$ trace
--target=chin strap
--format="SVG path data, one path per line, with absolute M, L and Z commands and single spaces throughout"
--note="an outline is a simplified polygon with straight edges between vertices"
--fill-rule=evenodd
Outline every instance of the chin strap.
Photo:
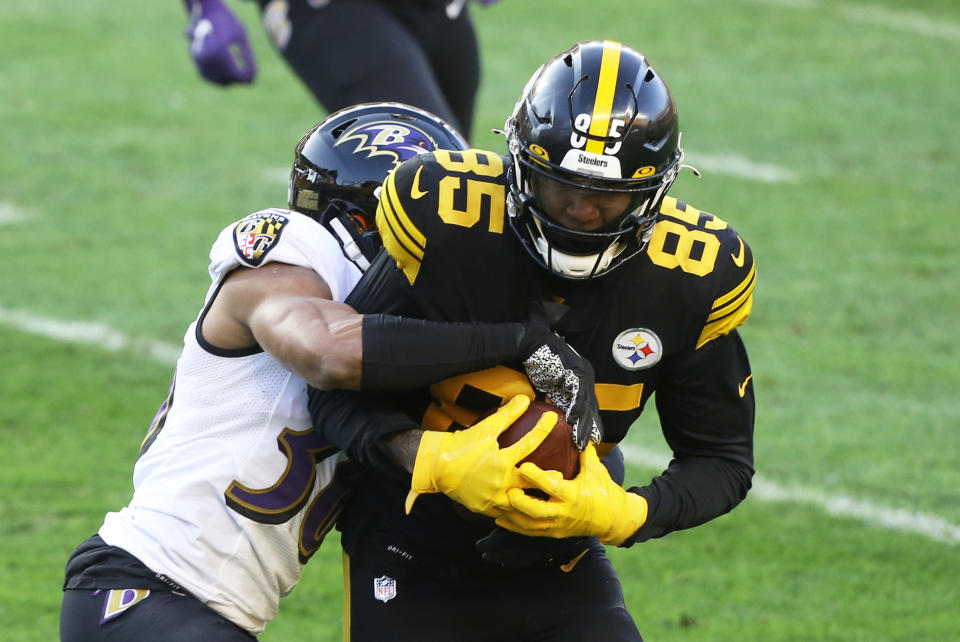
M 345 257 L 352 262 L 364 273 L 370 266 L 370 262 L 363 253 L 354 237 L 339 218 L 333 218 L 328 221 L 328 227 L 338 239 Z

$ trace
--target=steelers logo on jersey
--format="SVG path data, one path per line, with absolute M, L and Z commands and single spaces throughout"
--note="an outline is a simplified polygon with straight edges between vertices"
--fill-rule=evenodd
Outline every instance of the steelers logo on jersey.
M 255 267 L 262 264 L 268 253 L 276 244 L 289 221 L 287 217 L 276 212 L 264 211 L 248 216 L 238 222 L 234 229 L 235 250 L 243 263 Z
M 648 368 L 658 363 L 662 356 L 662 345 L 658 336 L 649 330 L 641 328 L 634 328 L 621 332 L 613 342 L 612 351 L 614 361 L 621 367 L 627 370 L 632 371 Z

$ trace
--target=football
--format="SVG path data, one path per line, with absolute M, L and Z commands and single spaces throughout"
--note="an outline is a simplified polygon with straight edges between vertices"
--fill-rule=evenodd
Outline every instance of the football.
M 573 479 L 578 471 L 579 463 L 579 452 L 573 442 L 571 425 L 565 420 L 563 411 L 551 403 L 534 400 L 519 418 L 499 436 L 498 442 L 501 447 L 512 445 L 533 428 L 544 412 L 552 411 L 558 414 L 558 420 L 552 431 L 538 447 L 526 458 L 520 462 L 529 461 L 544 470 L 555 470 L 561 472 L 565 479 Z

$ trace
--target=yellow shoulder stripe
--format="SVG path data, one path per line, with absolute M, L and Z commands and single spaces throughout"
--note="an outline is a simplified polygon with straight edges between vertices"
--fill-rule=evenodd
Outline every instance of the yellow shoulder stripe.
M 750 271 L 740 284 L 724 295 L 715 300 L 710 314 L 698 340 L 697 349 L 711 340 L 728 333 L 746 321 L 752 309 L 752 296 L 756 281 L 756 272 L 755 265 L 752 265 Z
M 755 265 L 752 265 L 750 270 L 744 280 L 729 292 L 715 300 L 712 309 L 711 313 L 708 318 L 708 322 L 719 318 L 728 314 L 742 303 L 753 291 L 755 284 L 756 270 Z
M 389 175 L 384 183 L 376 217 L 376 223 L 385 247 L 404 274 L 412 285 L 416 279 L 424 254 L 426 238 L 409 218 L 400 202 L 396 189 L 395 172 Z

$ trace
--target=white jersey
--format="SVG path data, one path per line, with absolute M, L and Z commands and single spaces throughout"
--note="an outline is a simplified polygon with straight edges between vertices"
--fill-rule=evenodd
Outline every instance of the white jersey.
M 106 543 L 126 550 L 153 571 L 177 583 L 233 623 L 257 635 L 276 614 L 279 600 L 300 580 L 301 567 L 314 552 L 335 518 L 343 492 L 333 473 L 340 457 L 311 427 L 307 407 L 307 384 L 260 349 L 225 351 L 206 344 L 197 329 L 225 277 L 234 269 L 278 262 L 313 268 L 327 283 L 335 300 L 343 301 L 362 274 L 343 254 L 337 241 L 319 224 L 300 213 L 274 209 L 257 212 L 224 229 L 211 250 L 209 270 L 212 282 L 202 311 L 187 330 L 169 395 L 150 428 L 134 470 L 134 497 L 124 509 L 107 514 L 99 533 Z

